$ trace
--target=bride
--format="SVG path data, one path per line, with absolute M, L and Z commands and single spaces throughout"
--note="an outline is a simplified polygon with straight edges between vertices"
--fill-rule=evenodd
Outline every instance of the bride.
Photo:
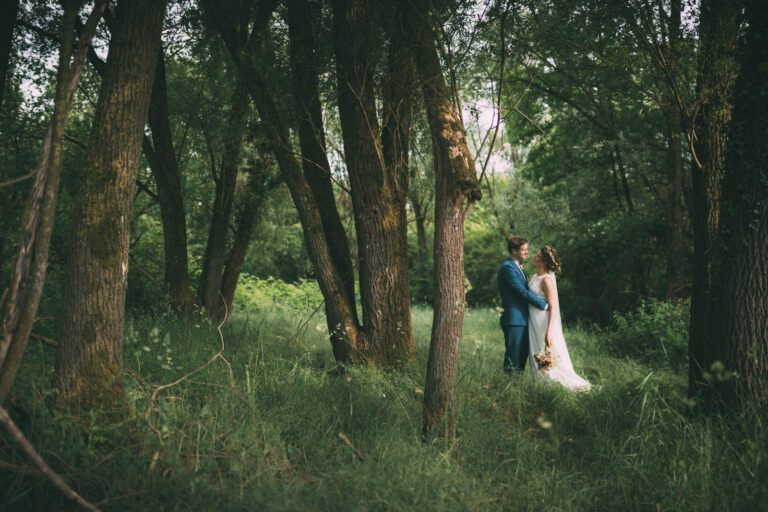
M 545 245 L 536 255 L 534 261 L 537 273 L 529 282 L 529 287 L 531 291 L 546 299 L 549 304 L 548 310 L 541 310 L 529 305 L 529 338 L 530 348 L 529 357 L 532 370 L 537 378 L 543 378 L 555 381 L 569 389 L 585 391 L 590 389 L 591 385 L 588 381 L 577 375 L 573 368 L 563 334 L 555 273 L 560 271 L 560 262 L 556 249 Z M 552 355 L 551 364 L 547 364 L 546 357 L 542 364 L 536 361 L 535 355 L 547 351 Z

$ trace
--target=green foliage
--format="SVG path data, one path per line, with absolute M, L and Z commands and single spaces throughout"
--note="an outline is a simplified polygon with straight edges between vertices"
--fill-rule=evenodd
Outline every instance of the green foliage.
M 240 282 L 236 291 L 235 303 L 237 308 L 244 311 L 275 312 L 299 312 L 305 314 L 318 310 L 323 302 L 323 297 L 315 280 L 300 280 L 295 283 L 290 283 L 274 278 L 261 279 L 244 273 L 240 278 Z
M 129 319 L 126 352 L 128 398 L 134 413 L 127 421 L 113 425 L 97 418 L 85 423 L 47 408 L 53 349 L 33 342 L 19 377 L 18 396 L 29 412 L 12 411 L 20 426 L 55 469 L 77 483 L 77 490 L 106 510 L 469 510 L 507 508 L 577 510 L 759 510 L 768 497 L 764 482 L 768 476 L 766 418 L 753 416 L 729 418 L 699 415 L 685 397 L 685 375 L 653 356 L 619 357 L 612 351 L 613 335 L 640 338 L 651 332 L 669 349 L 680 334 L 682 305 L 648 304 L 639 312 L 621 317 L 611 334 L 572 328 L 565 333 L 576 369 L 597 386 L 590 394 L 573 394 L 525 376 L 508 379 L 501 370 L 503 347 L 495 313 L 486 309 L 469 309 L 465 324 L 459 378 L 459 442 L 453 449 L 438 442 L 426 445 L 420 441 L 421 401 L 432 311 L 417 307 L 413 313 L 418 362 L 401 372 L 390 373 L 371 368 L 352 368 L 340 373 L 332 359 L 320 316 L 309 317 L 296 289 L 248 279 L 252 290 L 277 297 L 270 308 L 237 312 L 223 328 L 226 361 L 231 365 L 234 389 L 227 365 L 221 360 L 162 392 L 148 416 L 156 435 L 144 418 L 148 397 L 156 385 L 171 382 L 208 361 L 221 345 L 214 325 L 202 317 L 181 320 L 166 316 L 137 316 Z M 0 496 L 5 510 L 63 510 L 69 505 L 65 498 L 42 479 L 7 471 L 0 474 Z M 24 457 L 6 433 L 0 436 L 0 458 L 21 465 Z M 365 457 L 363 462 L 337 436 L 342 431 Z
M 690 305 L 688 301 L 673 302 L 672 301 L 643 301 L 635 310 L 625 314 L 615 313 L 610 326 L 605 332 L 606 337 L 605 346 L 606 350 L 617 357 L 628 356 L 656 366 L 668 366 L 679 372 L 684 372 L 687 364 L 688 330 L 690 315 Z

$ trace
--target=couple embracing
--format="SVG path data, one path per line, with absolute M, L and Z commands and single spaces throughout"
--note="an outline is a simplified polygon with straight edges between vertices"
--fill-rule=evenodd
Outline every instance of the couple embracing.
M 528 281 L 521 265 L 528 258 L 528 241 L 521 237 L 512 237 L 507 242 L 509 257 L 501 265 L 498 275 L 498 282 L 503 308 L 500 324 L 504 334 L 505 343 L 504 370 L 508 373 L 523 372 L 528 359 L 535 377 L 555 381 L 572 390 L 588 390 L 592 387 L 589 382 L 577 375 L 573 368 L 563 334 L 555 274 L 560 270 L 559 256 L 554 248 L 546 246 L 537 252 L 534 258 L 536 274 Z

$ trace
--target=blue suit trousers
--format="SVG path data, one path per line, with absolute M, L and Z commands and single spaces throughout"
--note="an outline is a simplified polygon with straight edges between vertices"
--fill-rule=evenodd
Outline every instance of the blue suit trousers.
M 529 354 L 528 329 L 528 325 L 502 325 L 505 341 L 504 371 L 511 374 L 513 371 L 520 372 L 524 370 Z

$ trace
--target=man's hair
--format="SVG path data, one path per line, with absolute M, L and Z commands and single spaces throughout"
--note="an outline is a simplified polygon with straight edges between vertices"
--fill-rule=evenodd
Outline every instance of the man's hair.
M 507 244 L 508 252 L 510 253 L 514 250 L 518 250 L 524 245 L 528 243 L 527 239 L 522 237 L 514 236 L 508 239 Z

